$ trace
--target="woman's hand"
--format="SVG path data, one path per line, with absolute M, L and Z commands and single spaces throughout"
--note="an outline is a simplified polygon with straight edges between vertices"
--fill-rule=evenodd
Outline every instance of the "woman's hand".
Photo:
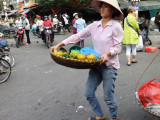
M 59 46 L 57 45 L 53 46 L 51 48 L 54 52 L 54 50 L 58 50 L 59 48 Z
M 60 48 L 58 47 L 64 46 L 66 45 L 62 42 L 56 45 L 51 47 L 52 50 L 55 51 L 53 50 L 58 50 Z
M 110 51 L 105 53 L 101 56 L 102 63 L 104 63 L 108 62 L 108 57 L 111 56 L 111 52 Z

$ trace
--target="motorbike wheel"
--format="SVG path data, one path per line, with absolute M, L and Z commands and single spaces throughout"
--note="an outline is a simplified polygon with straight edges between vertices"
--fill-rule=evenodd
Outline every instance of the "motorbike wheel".
M 16 47 L 19 48 L 21 39 L 19 36 L 17 39 L 16 37 Z
M 12 68 L 13 66 L 14 68 L 15 61 L 13 55 L 10 53 L 4 53 L 4 55 L 3 59 L 7 60 L 10 64 Z
M 51 45 L 50 44 L 50 37 L 48 36 L 46 36 L 46 44 L 49 49 Z
M 9 62 L 3 59 L 0 59 L 0 83 L 6 82 L 10 76 L 11 74 L 11 67 Z
M 60 34 L 63 35 L 65 35 L 65 29 L 63 28 L 60 29 Z

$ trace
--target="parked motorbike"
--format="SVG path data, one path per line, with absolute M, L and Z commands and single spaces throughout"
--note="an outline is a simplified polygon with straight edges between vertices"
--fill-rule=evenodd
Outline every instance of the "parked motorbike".
M 65 30 L 63 26 L 62 22 L 59 22 L 57 26 L 58 26 L 56 31 L 55 29 L 54 32 L 56 34 L 65 35 Z M 55 25 L 54 27 L 56 27 Z
M 150 40 L 148 36 L 149 31 L 148 27 L 149 29 L 149 21 L 143 18 L 141 18 L 141 20 L 139 24 L 139 26 L 140 28 L 143 41 L 143 46 L 146 42 L 147 43 L 150 45 L 152 45 L 152 41 Z
M 9 37 L 9 38 L 13 37 L 13 36 L 15 33 L 15 28 L 13 27 L 9 27 L 5 25 L 2 25 L 1 23 L 0 28 L 0 32 L 3 33 L 3 37 Z
M 23 37 L 24 33 L 23 27 L 21 26 L 19 27 L 18 28 L 17 34 L 15 38 L 16 43 L 16 47 L 19 48 L 20 44 L 22 44 L 24 39 Z

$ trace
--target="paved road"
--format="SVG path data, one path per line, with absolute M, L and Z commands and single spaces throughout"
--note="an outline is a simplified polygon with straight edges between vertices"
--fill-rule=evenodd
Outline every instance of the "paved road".
M 88 70 L 80 70 L 69 68 L 59 65 L 52 61 L 47 48 L 41 40 L 31 34 L 31 38 L 32 44 L 28 46 L 24 45 L 17 49 L 14 45 L 11 50 L 15 57 L 16 64 L 12 71 L 12 74 L 9 80 L 5 83 L 0 85 L 0 120 L 87 120 L 88 117 L 94 114 L 84 96 L 84 88 L 85 84 L 88 74 Z M 118 77 L 116 81 L 116 88 L 115 93 L 118 104 L 118 108 L 119 116 L 120 120 L 157 120 L 159 119 L 143 111 L 137 104 L 135 100 L 135 88 L 138 78 L 150 61 L 155 54 L 154 52 L 150 54 L 143 52 L 137 54 L 138 63 L 133 65 L 129 67 L 126 65 L 127 61 L 125 55 L 125 46 L 123 46 L 123 52 L 119 56 L 121 65 L 121 69 L 118 70 Z M 159 64 L 160 60 L 156 59 L 151 68 L 147 71 L 140 84 L 141 85 L 145 82 L 150 80 L 156 77 L 160 78 L 159 70 L 160 72 Z M 107 120 L 109 119 L 107 107 L 103 99 L 103 95 L 102 86 L 100 86 L 97 91 L 97 95 L 99 99 L 103 109 L 107 116 Z M 59 35 L 55 35 L 55 45 L 70 35 L 68 32 L 65 36 Z M 156 47 L 160 44 L 159 37 L 151 37 Z M 90 38 L 85 41 L 85 46 L 91 45 L 91 41 Z M 77 110 L 78 106 L 82 106 L 85 108 Z M 66 47 L 68 50 L 69 46 Z

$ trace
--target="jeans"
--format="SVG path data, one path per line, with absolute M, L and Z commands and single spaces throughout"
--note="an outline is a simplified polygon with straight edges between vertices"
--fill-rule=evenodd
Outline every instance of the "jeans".
M 117 118 L 117 106 L 116 101 L 114 95 L 115 82 L 117 74 L 117 70 L 111 66 L 107 66 L 104 64 L 97 68 L 91 68 L 89 72 L 89 76 L 87 82 L 86 81 L 85 91 L 85 95 L 89 103 L 96 115 L 96 116 L 101 117 L 104 115 L 102 111 L 101 107 L 98 100 L 95 95 L 95 92 L 97 88 L 103 80 L 104 99 L 104 100 L 108 106 L 110 114 L 110 118 L 115 119 Z

